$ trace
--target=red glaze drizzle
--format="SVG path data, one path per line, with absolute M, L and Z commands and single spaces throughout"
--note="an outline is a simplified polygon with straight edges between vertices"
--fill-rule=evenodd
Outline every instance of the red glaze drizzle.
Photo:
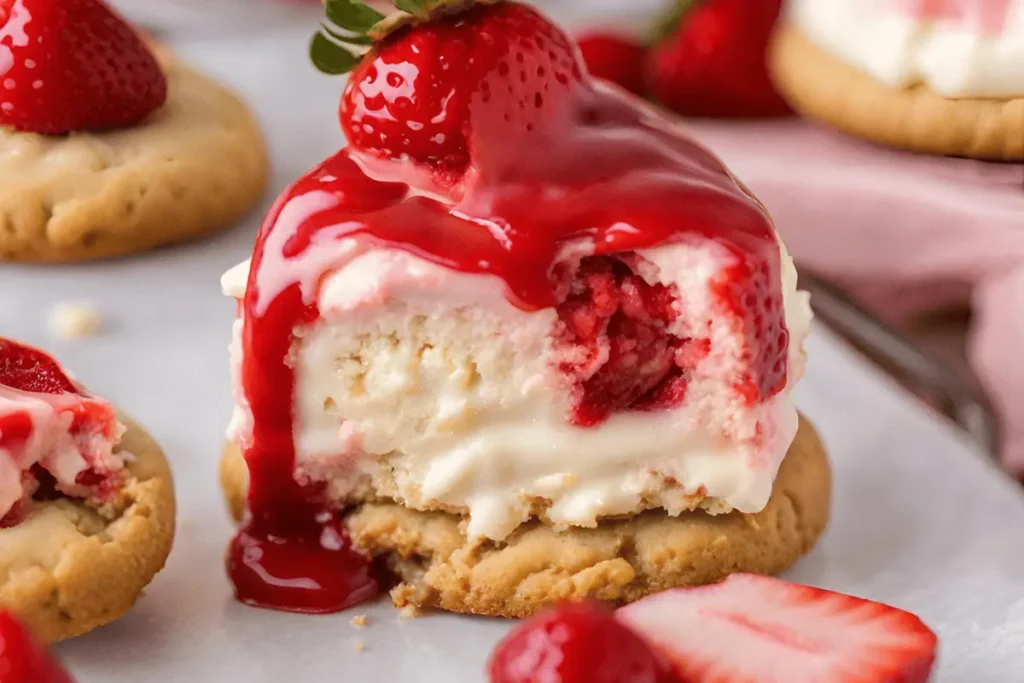
M 295 377 L 287 358 L 293 344 L 293 330 L 318 320 L 316 288 L 323 274 L 339 264 L 329 258 L 339 239 L 358 236 L 360 248 L 398 248 L 459 272 L 492 274 L 505 281 L 510 302 L 529 311 L 558 303 L 550 275 L 562 246 L 579 239 L 592 241 L 596 255 L 643 249 L 674 242 L 713 239 L 735 255 L 740 268 L 764 273 L 771 282 L 779 282 L 779 250 L 765 210 L 740 187 L 715 157 L 639 104 L 616 94 L 582 85 L 566 121 L 555 134 L 539 133 L 500 141 L 501 148 L 477 151 L 476 166 L 451 192 L 454 205 L 410 194 L 407 184 L 374 180 L 365 173 L 358 153 L 343 149 L 296 182 L 278 201 L 257 238 L 244 305 L 242 385 L 252 411 L 253 431 L 244 453 L 250 470 L 249 514 L 230 551 L 229 570 L 240 599 L 251 604 L 305 612 L 332 612 L 374 595 L 377 588 L 365 559 L 349 547 L 337 516 L 317 501 L 317 491 L 304 490 L 294 479 L 293 400 Z

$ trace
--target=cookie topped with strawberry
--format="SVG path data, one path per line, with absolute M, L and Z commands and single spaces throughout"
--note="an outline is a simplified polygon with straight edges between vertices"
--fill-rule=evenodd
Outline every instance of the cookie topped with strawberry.
M 82 633 L 118 617 L 127 610 L 164 561 L 169 551 L 174 519 L 173 494 L 166 462 L 157 445 L 135 424 L 119 418 L 111 403 L 91 394 L 47 353 L 9 339 L 0 338 L 0 567 L 15 561 L 22 569 L 31 564 L 38 572 L 9 572 L 0 584 L 0 605 L 19 616 L 43 640 L 54 640 Z M 62 594 L 60 605 L 45 596 L 65 585 L 77 587 Z M 95 544 L 93 538 L 102 532 L 104 544 Z
M 200 237 L 234 223 L 258 198 L 266 181 L 266 157 L 260 133 L 248 111 L 232 94 L 176 61 L 165 49 L 155 49 L 101 0 L 0 0 L 0 147 L 6 152 L 0 162 L 0 215 L 6 216 L 7 227 L 0 231 L 0 260 L 37 261 L 71 261 L 127 254 L 163 244 Z
M 763 207 L 717 159 L 652 107 L 590 76 L 576 43 L 540 12 L 517 1 L 397 0 L 399 12 L 386 16 L 354 0 L 328 0 L 323 29 L 310 44 L 314 63 L 329 73 L 349 73 L 338 115 L 349 144 L 295 182 L 276 203 L 261 231 L 251 260 L 224 275 L 224 290 L 239 301 L 232 357 L 236 404 L 223 475 L 229 498 L 244 524 L 232 545 L 228 568 L 240 599 L 251 604 L 298 611 L 337 611 L 377 592 L 365 554 L 390 556 L 419 606 L 514 616 L 529 614 L 570 590 L 626 602 L 668 585 L 714 580 L 736 569 L 773 573 L 794 561 L 813 544 L 828 517 L 828 467 L 820 442 L 794 409 L 793 390 L 802 373 L 810 312 L 793 267 Z M 596 549 L 630 578 L 575 578 Z M 492 581 L 473 568 L 482 564 L 523 581 Z M 786 501 L 798 500 L 799 518 L 779 519 Z M 668 567 L 658 556 L 683 558 Z

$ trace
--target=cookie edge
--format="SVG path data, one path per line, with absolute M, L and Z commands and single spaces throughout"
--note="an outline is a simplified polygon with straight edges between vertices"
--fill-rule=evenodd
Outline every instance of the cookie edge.
M 882 145 L 935 155 L 958 156 L 991 161 L 1024 161 L 1024 97 L 1009 99 L 948 99 L 932 91 L 922 84 L 900 89 L 886 86 L 818 46 L 799 27 L 785 20 L 774 34 L 768 50 L 769 71 L 776 87 L 793 108 L 804 116 L 821 121 L 847 133 Z
M 0 586 L 0 605 L 20 618 L 40 641 L 47 643 L 75 637 L 119 619 L 133 606 L 156 574 L 163 568 L 172 548 L 175 531 L 176 507 L 172 475 L 164 453 L 148 432 L 129 418 L 118 416 L 127 429 L 120 444 L 135 458 L 126 465 L 132 476 L 123 492 L 131 501 L 124 513 L 107 528 L 108 539 L 90 536 L 65 548 L 57 565 L 51 571 L 37 567 L 19 571 Z
M 572 575 L 563 577 L 555 594 L 529 595 L 520 590 L 497 590 L 487 581 L 475 581 L 458 566 L 480 551 L 462 538 L 457 516 L 444 513 L 411 511 L 396 504 L 367 503 L 349 518 L 355 544 L 371 554 L 386 557 L 403 581 L 391 594 L 396 605 L 491 616 L 526 617 L 561 599 L 593 598 L 616 604 L 628 603 L 672 587 L 713 583 L 736 571 L 777 575 L 814 547 L 829 522 L 831 503 L 831 469 L 825 449 L 814 427 L 801 415 L 799 432 L 783 464 L 771 499 L 763 512 L 752 514 L 733 513 L 714 517 L 699 511 L 672 518 L 653 510 L 630 520 L 601 522 L 596 531 L 621 525 L 633 532 L 638 523 L 653 519 L 657 525 L 674 528 L 699 515 L 703 524 L 723 526 L 709 542 L 695 549 L 693 561 L 681 569 L 637 568 L 635 558 L 611 557 Z M 244 514 L 247 471 L 238 448 L 228 443 L 221 461 L 220 476 L 229 512 L 236 521 Z M 400 519 L 414 520 L 421 533 L 404 533 Z M 423 536 L 430 536 L 434 557 L 424 559 Z M 522 528 L 509 541 L 514 544 L 523 534 Z M 804 449 L 803 457 L 790 457 L 797 449 Z M 594 531 L 579 529 L 582 538 Z M 501 553 L 508 543 L 490 552 Z
M 271 169 L 267 141 L 253 112 L 234 90 L 181 61 L 165 50 L 158 50 L 162 67 L 168 73 L 175 69 L 185 77 L 205 81 L 231 107 L 235 121 L 230 142 L 218 150 L 231 159 L 231 165 L 219 160 L 224 169 L 216 174 L 221 177 L 245 176 L 246 182 L 237 183 L 238 195 L 233 201 L 222 203 L 214 210 L 193 198 L 194 210 L 168 213 L 165 200 L 154 193 L 130 197 L 133 207 L 130 220 L 139 221 L 141 216 L 147 217 L 143 224 L 125 232 L 116 229 L 99 244 L 52 245 L 46 237 L 47 223 L 29 232 L 37 234 L 37 240 L 12 248 L 4 248 L 0 242 L 0 262 L 44 265 L 81 263 L 132 256 L 160 248 L 204 240 L 234 227 L 256 208 L 269 186 Z M 166 164 L 153 173 L 162 181 L 173 166 Z M 141 186 L 134 177 L 126 186 L 133 189 Z M 49 218 L 44 210 L 41 215 L 49 221 L 53 214 L 50 209 Z M 147 126 L 147 120 L 138 125 Z M 159 117 L 159 111 L 152 116 Z

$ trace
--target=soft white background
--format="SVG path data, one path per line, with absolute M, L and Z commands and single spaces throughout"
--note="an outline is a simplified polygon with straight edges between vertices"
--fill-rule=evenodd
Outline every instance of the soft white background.
M 168 565 L 130 615 L 116 624 L 56 648 L 82 683 L 181 683 L 197 681 L 483 683 L 486 654 L 509 625 L 501 621 L 438 615 L 402 623 L 387 603 L 329 617 L 297 616 L 250 609 L 234 602 L 222 568 L 222 550 L 231 532 L 216 484 L 216 464 L 230 407 L 226 351 L 233 306 L 218 295 L 219 273 L 247 255 L 259 219 L 255 216 L 238 229 L 207 242 L 117 262 L 56 268 L 0 266 L 0 331 L 53 349 L 93 390 L 110 397 L 145 424 L 164 447 L 175 472 L 180 507 L 177 543 Z M 819 329 L 809 342 L 810 369 L 799 393 L 801 407 L 820 427 L 835 462 L 834 522 L 820 546 L 788 574 L 789 578 L 894 603 L 918 613 L 941 635 L 940 681 L 949 683 L 1018 682 L 1024 667 L 1024 495 L 952 432 Z M 341 82 L 315 74 L 305 60 L 305 44 L 317 13 L 253 0 L 198 0 L 159 4 L 122 0 L 126 12 L 170 29 L 169 39 L 188 60 L 235 87 L 254 106 L 268 134 L 274 159 L 274 192 L 342 143 L 334 118 Z M 101 310 L 107 324 L 101 337 L 62 343 L 47 336 L 44 315 L 54 303 L 77 299 L 89 300 Z M 596 5 L 619 8 L 602 20 L 632 21 L 642 3 L 576 3 L 589 9 L 585 15 L 563 0 L 554 9 L 557 16 L 577 22 L 593 19 Z M 352 613 L 368 612 L 371 626 L 359 632 L 348 624 Z M 368 651 L 356 655 L 355 641 L 364 640 Z

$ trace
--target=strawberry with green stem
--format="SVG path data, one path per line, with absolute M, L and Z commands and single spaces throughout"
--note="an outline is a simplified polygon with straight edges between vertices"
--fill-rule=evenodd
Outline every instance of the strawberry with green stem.
M 556 122 L 563 103 L 584 80 L 583 65 L 571 40 L 534 9 L 518 3 L 492 0 L 393 0 L 399 12 L 388 17 L 356 0 L 326 0 L 326 22 L 311 43 L 311 58 L 318 68 L 330 74 L 351 73 L 341 102 L 340 116 L 343 129 L 353 148 L 382 158 L 407 159 L 427 165 L 442 185 L 452 185 L 468 171 L 471 157 L 488 154 L 496 144 L 507 144 L 518 135 L 536 132 Z

